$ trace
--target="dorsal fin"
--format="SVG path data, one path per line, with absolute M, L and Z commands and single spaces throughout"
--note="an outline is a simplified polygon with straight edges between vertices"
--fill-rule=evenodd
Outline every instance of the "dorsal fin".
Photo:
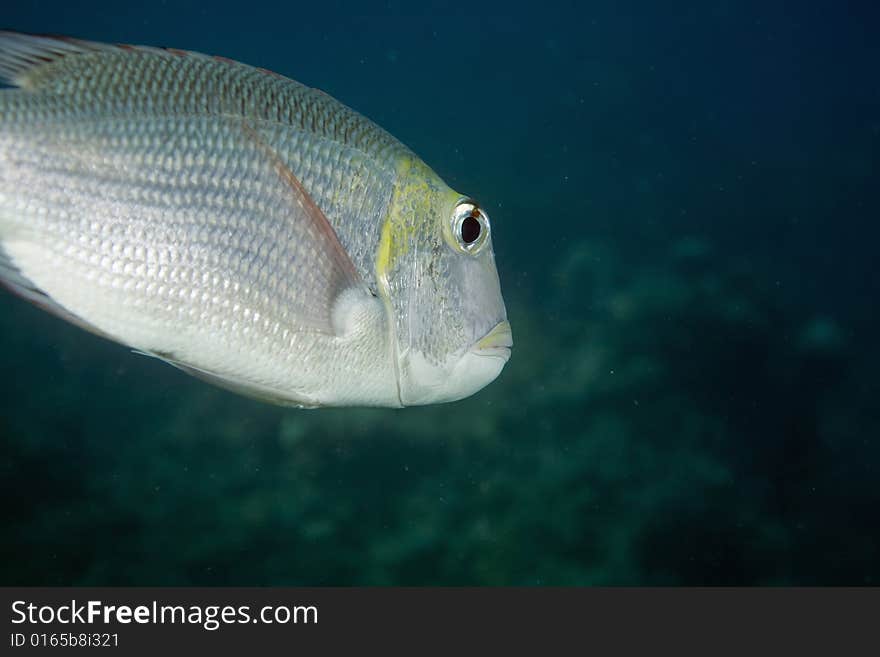
M 0 31 L 0 78 L 4 83 L 15 86 L 26 86 L 25 77 L 30 70 L 43 64 L 55 61 L 66 56 L 104 50 L 114 47 L 98 43 L 57 36 L 38 36 L 9 31 Z
M 0 81 L 8 85 L 29 88 L 29 75 L 43 65 L 53 63 L 70 56 L 99 52 L 130 52 L 134 51 L 160 53 L 170 57 L 174 56 L 211 57 L 199 53 L 171 48 L 160 48 L 119 44 L 109 44 L 56 35 L 34 35 L 4 30 L 0 30 Z M 224 58 L 212 58 L 222 62 Z

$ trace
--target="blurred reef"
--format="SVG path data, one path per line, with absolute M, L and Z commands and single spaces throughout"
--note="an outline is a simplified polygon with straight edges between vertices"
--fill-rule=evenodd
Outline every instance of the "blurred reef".
M 858 362 L 846 328 L 832 318 L 801 316 L 744 266 L 721 267 L 711 242 L 687 237 L 638 267 L 606 244 L 575 243 L 557 260 L 543 308 L 514 293 L 507 294 L 516 343 L 513 358 L 499 380 L 469 401 L 401 411 L 361 410 L 299 411 L 271 407 L 230 395 L 53 320 L 7 295 L 0 298 L 0 329 L 22 364 L 13 387 L 2 401 L 4 535 L 1 583 L 8 584 L 691 584 L 876 583 L 879 578 L 876 474 L 878 419 L 864 382 L 877 363 Z

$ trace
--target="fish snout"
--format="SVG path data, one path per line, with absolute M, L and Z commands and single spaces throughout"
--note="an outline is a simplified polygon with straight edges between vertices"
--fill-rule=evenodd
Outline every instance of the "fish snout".
M 508 360 L 511 354 L 511 349 L 513 345 L 512 333 L 510 325 L 508 321 L 504 320 L 495 325 L 487 334 L 477 341 L 470 351 L 473 355 L 501 358 Z

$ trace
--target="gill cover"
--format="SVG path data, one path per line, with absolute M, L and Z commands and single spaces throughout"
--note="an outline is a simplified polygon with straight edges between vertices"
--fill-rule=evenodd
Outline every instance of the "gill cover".
M 383 229 L 377 256 L 377 281 L 388 312 L 401 403 L 405 406 L 457 400 L 474 393 L 496 378 L 506 362 L 512 342 L 492 249 L 490 224 L 485 212 L 474 202 L 453 191 L 425 164 L 413 156 L 401 158 L 398 167 L 398 179 Z

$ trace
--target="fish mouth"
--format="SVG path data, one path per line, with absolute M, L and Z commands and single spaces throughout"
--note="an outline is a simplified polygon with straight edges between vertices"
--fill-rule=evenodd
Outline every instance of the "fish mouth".
M 471 348 L 470 352 L 476 355 L 501 358 L 508 360 L 511 354 L 511 348 L 513 345 L 512 332 L 509 322 L 505 320 L 496 325 Z

